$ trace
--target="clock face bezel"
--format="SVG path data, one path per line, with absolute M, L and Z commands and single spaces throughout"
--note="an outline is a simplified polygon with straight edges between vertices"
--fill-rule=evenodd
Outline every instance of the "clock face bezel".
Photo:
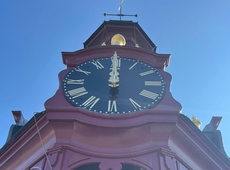
M 119 115 L 133 113 L 152 108 L 160 102 L 164 96 L 166 91 L 166 83 L 163 77 L 157 69 L 143 61 L 131 58 L 118 56 L 121 62 L 121 66 L 117 70 L 119 76 L 118 87 L 109 87 L 109 79 L 111 78 L 112 64 L 111 57 L 102 57 L 84 61 L 74 67 L 67 73 L 63 79 L 62 84 L 63 93 L 65 97 L 71 105 L 92 112 L 109 115 Z

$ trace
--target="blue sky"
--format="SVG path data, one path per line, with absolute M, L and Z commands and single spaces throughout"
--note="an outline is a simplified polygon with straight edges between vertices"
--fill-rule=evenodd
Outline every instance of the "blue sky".
M 12 110 L 21 110 L 27 120 L 32 118 L 34 112 L 39 112 L 44 110 L 44 103 L 48 98 L 52 97 L 58 88 L 58 73 L 66 67 L 62 63 L 61 51 L 75 51 L 83 48 L 83 44 L 87 39 L 101 24 L 104 20 L 119 19 L 112 17 L 104 17 L 102 13 L 118 13 L 119 0 L 94 0 L 82 1 L 70 0 L 66 1 L 62 0 L 41 0 L 37 1 L 25 0 L 21 1 L 11 0 L 0 0 L 0 40 L 1 58 L 0 113 L 1 118 L 0 123 L 1 134 L 0 147 L 4 145 L 10 126 L 15 122 L 11 113 Z M 230 9 L 230 1 L 205 0 L 199 1 L 171 0 L 125 0 L 123 4 L 123 12 L 127 14 L 139 14 L 138 18 L 125 17 L 124 20 L 130 20 L 137 21 L 143 29 L 157 46 L 157 53 L 162 53 L 171 54 L 171 59 L 170 66 L 165 70 L 172 75 L 173 79 L 171 86 L 171 91 L 174 98 L 182 104 L 184 114 L 190 118 L 195 115 L 203 124 L 201 129 L 210 122 L 212 116 L 223 116 L 221 123 L 218 129 L 222 131 L 223 140 L 226 152 L 230 157 L 230 137 L 229 133 L 230 125 L 230 72 L 229 68 L 230 64 Z

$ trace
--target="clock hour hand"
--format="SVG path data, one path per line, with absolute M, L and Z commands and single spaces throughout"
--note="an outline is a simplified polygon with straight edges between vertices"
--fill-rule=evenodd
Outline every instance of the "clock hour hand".
M 108 74 L 110 75 L 108 82 L 109 80 L 109 84 L 108 85 L 113 88 L 116 87 L 120 86 L 119 85 L 118 82 L 119 84 L 119 75 L 118 71 L 120 68 L 120 59 L 116 52 L 115 52 L 113 56 L 111 58 L 112 64 L 110 70 L 112 71 Z

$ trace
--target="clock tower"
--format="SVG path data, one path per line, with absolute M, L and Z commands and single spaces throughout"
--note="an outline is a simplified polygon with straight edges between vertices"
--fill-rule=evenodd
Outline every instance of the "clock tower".
M 156 169 L 167 169 L 164 162 L 168 159 L 171 161 L 175 158 L 169 155 L 174 153 L 168 146 L 169 136 L 174 127 L 175 122 L 181 110 L 181 105 L 171 96 L 170 89 L 171 75 L 164 70 L 169 64 L 170 54 L 160 54 L 156 53 L 156 46 L 145 33 L 138 23 L 130 21 L 105 21 L 89 38 L 84 44 L 84 49 L 73 52 L 62 52 L 63 63 L 68 67 L 59 73 L 59 88 L 54 96 L 46 101 L 45 106 L 48 118 L 51 123 L 56 135 L 56 147 L 64 148 L 66 159 L 68 158 L 68 168 L 76 170 L 93 169 L 107 170 L 150 169 L 154 167 L 159 167 Z
M 45 102 L 45 112 L 38 113 L 21 128 L 20 132 L 6 144 L 0 152 L 1 159 L 0 164 L 2 169 L 33 170 L 158 170 L 230 170 L 230 162 L 223 149 L 218 147 L 185 116 L 181 113 L 182 107 L 172 96 L 170 92 L 171 75 L 164 70 L 169 64 L 170 54 L 157 54 L 156 46 L 142 29 L 138 23 L 130 21 L 104 21 L 98 29 L 84 42 L 84 49 L 73 52 L 62 52 L 62 59 L 67 68 L 59 72 L 59 87 L 54 95 Z M 208 134 L 209 127 L 204 133 Z

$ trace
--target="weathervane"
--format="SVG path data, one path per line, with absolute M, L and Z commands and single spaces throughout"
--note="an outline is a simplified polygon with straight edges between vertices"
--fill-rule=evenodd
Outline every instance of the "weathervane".
M 122 14 L 122 4 L 124 0 L 120 0 L 120 4 L 118 10 L 120 13 L 118 14 L 108 14 L 104 13 L 104 16 L 119 16 L 120 18 L 121 21 L 121 17 L 128 16 L 132 16 L 137 17 L 138 15 L 137 14 L 133 15 L 126 14 Z

